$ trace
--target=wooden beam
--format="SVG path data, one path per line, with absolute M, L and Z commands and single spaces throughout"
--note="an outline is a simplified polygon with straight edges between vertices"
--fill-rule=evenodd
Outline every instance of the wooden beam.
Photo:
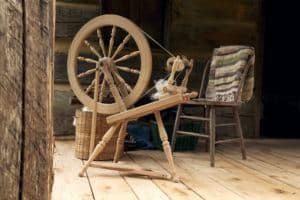
M 21 172 L 22 178 L 22 187 L 21 199 L 42 200 L 51 198 L 52 182 L 53 177 L 52 158 L 53 150 L 52 111 L 53 81 L 53 68 L 54 46 L 55 0 L 27 0 L 23 2 L 23 11 L 24 15 L 23 22 L 25 23 L 24 36 L 25 45 L 23 46 L 24 52 L 23 58 L 24 78 L 24 86 L 23 90 L 24 96 L 24 125 L 23 129 L 24 133 L 23 152 L 21 157 L 23 169 Z
M 23 32 L 22 11 L 22 6 L 21 1 L 6 0 L 8 1 L 1 1 L 0 6 L 0 18 L 1 22 L 0 31 L 1 34 L 0 39 L 0 45 L 3 49 L 2 53 L 0 53 L 0 78 L 1 82 L 0 87 L 0 149 L 0 169 L 1 173 L 0 180 L 0 190 L 1 198 L 10 200 L 13 199 L 19 199 L 20 189 L 19 191 L 20 173 L 21 167 L 20 160 L 22 137 L 22 123 L 23 119 L 22 112 L 22 97 L 23 93 L 22 89 L 24 85 L 22 80 L 23 76 L 22 58 L 23 54 L 23 43 L 22 36 Z M 11 26 L 12 28 L 7 28 Z

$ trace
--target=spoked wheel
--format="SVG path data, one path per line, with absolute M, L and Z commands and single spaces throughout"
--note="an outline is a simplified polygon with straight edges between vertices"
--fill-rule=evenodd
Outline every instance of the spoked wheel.
M 68 58 L 68 77 L 73 91 L 82 104 L 92 109 L 94 104 L 94 91 L 98 92 L 97 109 L 97 113 L 108 114 L 112 114 L 120 112 L 120 108 L 112 97 L 107 81 L 105 80 L 101 65 L 103 60 L 109 60 L 111 74 L 125 104 L 127 108 L 132 105 L 140 98 L 147 86 L 151 77 L 152 67 L 152 57 L 149 45 L 144 35 L 136 25 L 127 19 L 116 15 L 102 15 L 91 20 L 81 28 L 74 38 L 70 47 Z M 82 49 L 86 48 L 90 52 L 89 56 L 83 55 Z M 99 87 L 95 91 L 94 87 L 97 79 L 99 82 Z M 130 49 L 125 47 L 130 45 Z

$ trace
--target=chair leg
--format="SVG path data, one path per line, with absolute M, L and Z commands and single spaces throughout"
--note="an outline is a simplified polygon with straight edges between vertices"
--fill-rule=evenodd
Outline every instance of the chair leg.
M 242 129 L 240 120 L 238 108 L 236 107 L 234 107 L 233 110 L 236 126 L 236 131 L 238 135 L 240 138 L 240 144 L 242 156 L 243 161 L 244 160 L 246 160 L 246 153 L 244 141 Z
M 179 105 L 177 111 L 174 125 L 173 130 L 171 144 L 172 153 L 173 152 L 175 151 L 176 137 L 177 136 L 176 133 L 178 131 L 180 124 L 180 116 L 182 112 L 182 105 Z
M 210 132 L 209 134 L 210 140 L 209 138 L 210 142 L 210 163 L 211 167 L 214 167 L 215 165 L 215 133 L 216 135 L 215 130 L 216 129 L 215 124 L 216 123 L 215 120 L 216 117 L 215 112 L 215 107 L 211 107 L 210 109 L 209 116 L 210 114 L 209 131 Z
M 209 134 L 209 123 L 206 121 L 204 121 L 204 128 L 205 134 Z M 209 141 L 210 141 L 208 137 L 206 140 L 205 138 L 205 152 L 209 152 Z M 209 116 L 209 111 L 208 107 L 205 107 L 204 110 L 204 115 L 207 119 Z

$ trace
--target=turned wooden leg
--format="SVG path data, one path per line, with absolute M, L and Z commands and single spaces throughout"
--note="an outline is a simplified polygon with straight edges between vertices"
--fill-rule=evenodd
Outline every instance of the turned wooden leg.
M 210 132 L 209 130 L 210 138 L 210 163 L 211 167 L 214 167 L 215 165 L 215 117 L 216 119 L 215 113 L 215 109 L 216 108 L 212 107 L 210 109 L 210 119 L 209 126 Z
M 114 161 L 116 164 L 119 160 L 120 155 L 122 150 L 124 146 L 125 137 L 126 137 L 127 122 L 126 122 L 122 123 L 122 124 L 120 128 L 118 137 L 117 141 L 116 148 L 114 156 Z
M 238 108 L 236 107 L 233 108 L 234 115 L 236 126 L 236 131 L 238 135 L 240 138 L 240 144 L 242 155 L 242 159 L 245 160 L 246 158 L 246 153 L 244 141 L 242 129 L 240 120 Z
M 176 151 L 175 150 L 176 138 L 176 132 L 178 131 L 180 124 L 180 116 L 182 112 L 182 105 L 179 105 L 177 111 L 176 117 L 175 119 L 175 123 L 173 128 L 172 139 L 171 144 L 172 148 L 172 152 Z
M 109 130 L 105 133 L 101 141 L 99 142 L 90 156 L 88 160 L 84 165 L 80 171 L 78 175 L 82 177 L 87 169 L 91 163 L 96 157 L 98 155 L 102 152 L 107 143 L 109 142 L 116 130 L 120 124 L 121 123 L 117 123 L 113 125 L 112 125 Z
M 163 149 L 168 161 L 170 168 L 172 177 L 174 181 L 178 181 L 178 178 L 176 174 L 175 167 L 173 159 L 170 145 L 168 140 L 168 136 L 163 124 L 161 116 L 159 111 L 154 112 L 154 113 L 157 123 L 159 131 L 160 138 L 162 142 Z

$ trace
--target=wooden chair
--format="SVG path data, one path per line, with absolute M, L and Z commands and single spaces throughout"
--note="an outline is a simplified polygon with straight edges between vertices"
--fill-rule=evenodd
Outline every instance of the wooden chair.
M 243 92 L 245 85 L 245 83 L 251 79 L 251 86 L 247 88 L 248 96 L 245 101 L 250 100 L 252 94 L 254 82 L 254 74 L 253 68 L 255 56 L 254 55 L 254 49 L 250 47 L 234 46 L 229 46 L 227 47 L 220 47 L 219 49 L 215 49 L 212 58 L 207 63 L 205 67 L 202 79 L 198 98 L 192 100 L 178 106 L 173 132 L 172 141 L 172 150 L 174 151 L 176 140 L 177 137 L 186 135 L 191 136 L 195 136 L 201 138 L 205 138 L 206 142 L 206 149 L 208 149 L 208 143 L 209 141 L 210 159 L 210 164 L 213 168 L 215 164 L 215 144 L 236 141 L 240 141 L 241 152 L 243 159 L 246 159 L 246 153 L 242 130 L 239 114 L 239 108 L 243 102 Z M 233 97 L 226 101 L 221 95 L 216 98 L 210 98 L 210 90 L 215 90 L 214 86 L 216 85 L 214 81 L 216 78 L 216 74 L 220 68 L 218 68 L 218 60 L 224 63 L 231 55 L 235 58 L 235 65 L 242 69 L 237 71 L 237 73 L 234 79 L 238 78 L 235 92 L 232 93 Z M 205 123 L 205 133 L 196 133 L 179 130 L 181 119 L 187 119 L 195 121 L 201 121 Z M 225 108 L 232 108 L 234 123 L 220 124 L 216 124 L 216 108 Z M 224 140 L 216 140 L 216 127 L 234 126 L 238 137 Z M 182 108 L 186 106 L 198 107 L 200 106 L 204 108 L 203 116 L 195 116 L 185 115 Z M 235 55 L 236 55 L 240 52 L 235 49 L 242 49 L 244 48 L 249 50 L 242 50 L 249 53 L 249 55 L 243 55 L 241 60 L 236 59 Z M 221 78 L 218 83 L 224 84 L 229 78 L 223 80 Z M 250 76 L 253 76 L 249 79 L 246 79 Z M 244 66 L 239 66 L 240 63 Z

